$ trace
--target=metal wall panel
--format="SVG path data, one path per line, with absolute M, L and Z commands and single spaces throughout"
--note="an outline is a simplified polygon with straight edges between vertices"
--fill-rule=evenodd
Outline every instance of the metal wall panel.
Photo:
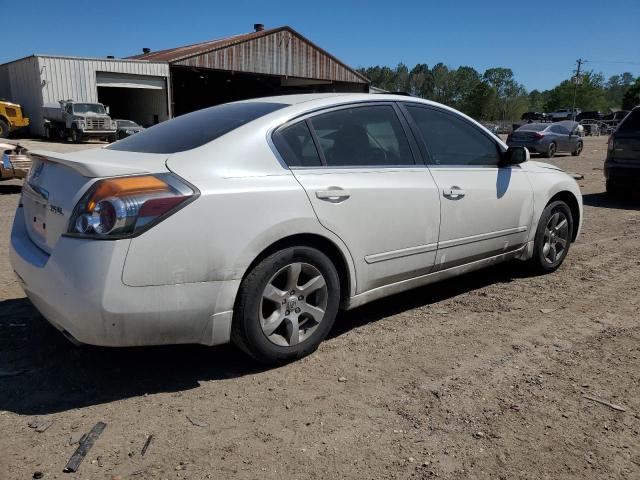
M 40 111 L 40 107 L 42 103 L 37 58 L 32 56 L 0 66 L 0 81 L 2 84 L 0 87 L 0 95 L 10 101 L 21 105 L 23 110 L 23 114 L 31 118 Z
M 336 59 L 299 36 L 288 30 L 282 30 L 271 34 L 174 62 L 171 64 L 179 65 L 241 72 L 245 72 L 345 82 L 362 83 L 367 83 L 364 79 Z
M 96 77 L 98 72 L 117 73 L 161 77 L 166 81 L 169 76 L 169 66 L 165 63 L 156 63 L 140 61 L 64 57 L 48 56 L 37 56 L 41 86 L 41 101 L 37 108 L 37 114 L 33 115 L 36 121 L 32 123 L 32 133 L 43 135 L 44 131 L 40 106 L 46 103 L 56 103 L 61 100 L 72 99 L 76 101 L 97 102 L 98 98 Z M 169 96 L 167 91 L 166 102 L 169 107 Z

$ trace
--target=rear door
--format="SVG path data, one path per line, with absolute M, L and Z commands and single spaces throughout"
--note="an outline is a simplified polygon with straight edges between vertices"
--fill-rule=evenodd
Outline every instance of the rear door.
M 565 152 L 571 150 L 570 140 L 569 133 L 570 133 L 568 129 L 562 125 L 552 125 L 548 130 L 554 134 L 554 141 L 556 142 L 557 150 Z
M 519 165 L 499 166 L 501 155 L 499 145 L 489 134 L 459 115 L 439 108 L 406 102 L 405 108 L 413 122 L 414 128 L 422 140 L 426 155 L 429 159 L 429 167 L 439 188 L 441 203 L 441 217 L 436 269 L 444 269 L 518 249 L 526 242 L 533 212 L 533 191 L 526 173 Z
M 273 136 L 274 142 L 297 179 L 306 191 L 317 216 L 322 225 L 340 237 L 347 246 L 356 265 L 357 293 L 427 273 L 433 269 L 436 253 L 440 215 L 440 201 L 437 186 L 425 165 L 416 163 L 417 145 L 407 135 L 408 127 L 391 103 L 368 103 L 339 107 L 321 112 L 280 129 Z

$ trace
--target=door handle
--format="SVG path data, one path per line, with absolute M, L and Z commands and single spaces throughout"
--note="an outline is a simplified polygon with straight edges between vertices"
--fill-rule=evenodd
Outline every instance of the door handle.
M 448 198 L 455 199 L 464 197 L 466 194 L 465 190 L 457 186 L 452 186 L 452 187 L 444 189 L 443 190 L 443 195 Z
M 347 199 L 350 197 L 349 191 L 339 188 L 317 191 L 315 194 L 318 199 L 330 201 L 338 203 Z

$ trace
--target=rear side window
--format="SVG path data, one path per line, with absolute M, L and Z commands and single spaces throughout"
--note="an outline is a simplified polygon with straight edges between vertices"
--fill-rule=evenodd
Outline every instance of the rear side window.
M 214 140 L 235 129 L 265 115 L 288 106 L 289 104 L 260 102 L 247 102 L 245 103 L 232 103 L 220 105 L 193 112 L 164 122 L 110 145 L 108 149 L 113 150 L 149 153 L 170 154 L 194 149 Z
M 430 108 L 406 106 L 427 146 L 432 162 L 437 165 L 497 165 L 501 158 L 496 143 L 468 122 L 452 114 Z
M 630 112 L 620 124 L 616 132 L 625 133 L 631 133 L 631 132 L 640 134 L 640 109 L 636 109 Z
M 275 145 L 286 163 L 290 167 L 317 167 L 321 166 L 321 161 L 316 148 L 311 134 L 305 121 L 301 121 L 297 123 L 275 132 L 272 138 Z
M 310 120 L 316 134 L 328 167 L 336 167 L 351 166 L 356 167 L 410 165 L 415 164 L 408 142 L 401 124 L 392 106 L 388 105 L 375 105 L 342 109 L 319 115 Z

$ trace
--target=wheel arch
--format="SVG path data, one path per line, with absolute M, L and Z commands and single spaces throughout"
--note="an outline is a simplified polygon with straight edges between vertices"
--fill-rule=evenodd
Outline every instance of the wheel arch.
M 572 234 L 572 243 L 576 240 L 578 233 L 578 228 L 577 228 L 580 224 L 581 218 L 580 209 L 578 200 L 572 191 L 564 190 L 559 192 L 552 196 L 545 206 L 545 207 L 555 201 L 562 201 L 568 205 L 571 211 L 574 223 L 574 226 Z
M 246 277 L 259 262 L 270 255 L 282 249 L 294 246 L 305 246 L 314 247 L 329 257 L 336 268 L 340 280 L 341 298 L 341 302 L 350 297 L 355 281 L 355 276 L 345 255 L 338 245 L 330 239 L 321 235 L 313 233 L 300 233 L 285 237 L 274 242 L 262 250 L 247 267 L 242 277 L 242 281 Z

